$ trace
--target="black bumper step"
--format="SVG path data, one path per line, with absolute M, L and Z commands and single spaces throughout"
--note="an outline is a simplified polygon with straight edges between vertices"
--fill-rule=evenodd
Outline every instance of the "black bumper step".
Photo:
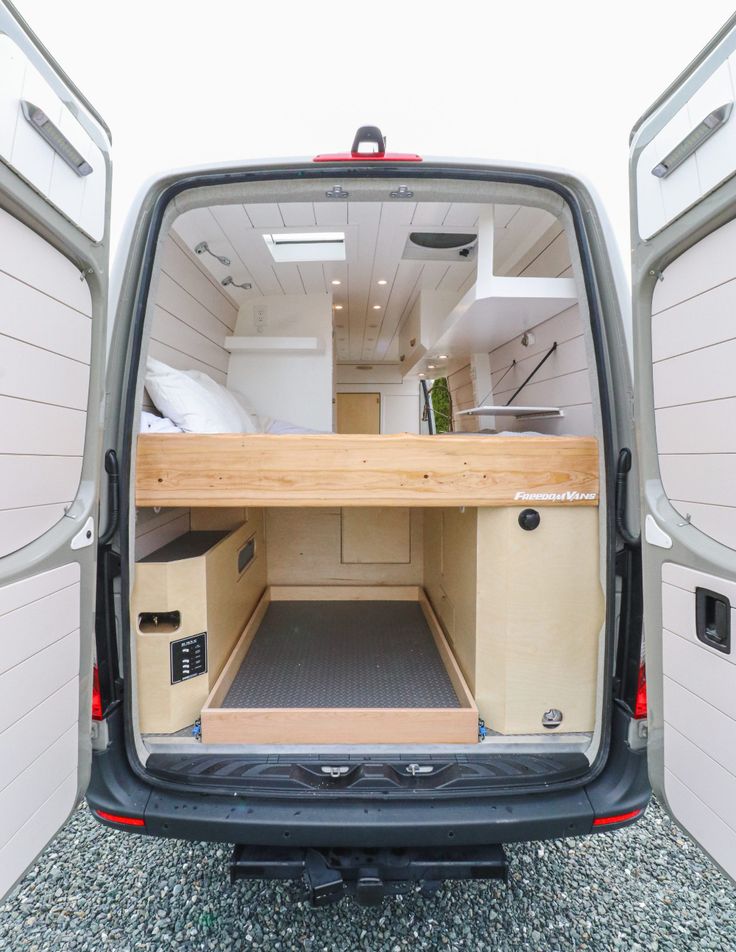
M 553 784 L 565 783 L 584 777 L 591 767 L 584 755 L 579 753 L 526 753 L 500 754 L 487 751 L 465 756 L 433 754 L 401 759 L 331 755 L 296 756 L 274 755 L 267 759 L 238 754 L 209 754 L 199 750 L 194 754 L 154 754 L 147 760 L 146 769 L 149 774 L 163 781 L 190 784 L 207 792 L 270 793 L 299 793 L 318 791 L 325 794 L 362 795 L 373 793 L 405 795 L 406 791 L 462 790 L 466 792 L 540 787 L 547 790 Z
M 502 845 L 435 848 L 377 849 L 358 849 L 336 848 L 324 850 L 235 845 L 230 861 L 230 878 L 233 883 L 240 879 L 304 880 L 308 899 L 312 906 L 318 907 L 337 902 L 348 894 L 354 896 L 360 905 L 369 906 L 379 904 L 386 896 L 399 894 L 419 887 L 425 895 L 431 895 L 446 879 L 493 879 L 507 881 L 508 863 Z

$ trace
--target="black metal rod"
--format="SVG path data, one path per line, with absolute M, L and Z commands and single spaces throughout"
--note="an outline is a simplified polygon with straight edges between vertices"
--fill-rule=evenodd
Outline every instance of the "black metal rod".
M 430 435 L 434 435 L 434 428 L 433 424 L 431 403 L 428 389 L 426 379 L 421 379 L 421 386 L 425 404 L 427 415 L 428 430 Z
M 558 345 L 556 341 L 555 341 L 550 349 L 518 388 L 507 402 L 506 406 L 510 406 L 514 400 L 534 376 L 551 355 L 556 351 Z

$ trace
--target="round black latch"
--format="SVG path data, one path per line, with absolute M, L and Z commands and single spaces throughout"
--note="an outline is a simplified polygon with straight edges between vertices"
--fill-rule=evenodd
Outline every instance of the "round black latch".
M 541 517 L 538 511 L 530 508 L 525 509 L 519 514 L 518 521 L 523 530 L 530 531 L 535 529 L 540 525 Z

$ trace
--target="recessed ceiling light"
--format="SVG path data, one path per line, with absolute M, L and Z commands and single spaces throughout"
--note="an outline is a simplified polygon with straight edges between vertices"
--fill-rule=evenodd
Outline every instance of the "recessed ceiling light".
M 380 286 L 384 286 L 388 283 L 386 279 L 379 279 L 376 283 Z
M 380 310 L 382 305 L 376 304 L 374 305 L 373 306 L 373 310 Z
M 431 370 L 435 369 L 435 365 L 433 364 L 431 365 L 426 365 L 429 367 L 427 368 Z
M 424 378 L 425 376 L 425 374 L 424 373 L 420 373 L 418 374 L 419 378 Z
M 341 310 L 343 309 L 343 305 L 340 304 L 336 304 L 332 306 L 334 310 Z
M 331 282 L 331 284 L 336 286 L 341 285 L 341 280 L 337 279 L 333 279 Z
M 439 361 L 440 360 L 445 360 L 447 359 L 447 355 L 442 355 L 442 354 L 438 356 Z

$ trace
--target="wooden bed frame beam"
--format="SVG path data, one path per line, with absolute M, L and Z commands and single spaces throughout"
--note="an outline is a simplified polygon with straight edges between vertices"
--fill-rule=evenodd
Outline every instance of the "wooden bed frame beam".
M 185 507 L 250 506 L 254 507 L 381 506 L 540 506 L 599 505 L 599 469 L 597 441 L 592 437 L 521 437 L 441 435 L 335 435 L 145 434 L 138 437 L 136 489 L 136 505 Z

